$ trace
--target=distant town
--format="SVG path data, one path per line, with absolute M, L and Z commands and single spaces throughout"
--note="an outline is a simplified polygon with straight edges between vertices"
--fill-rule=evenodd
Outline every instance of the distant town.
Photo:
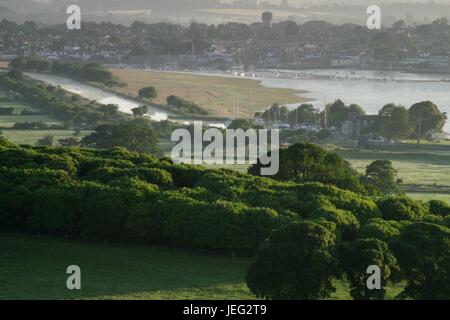
M 261 22 L 249 24 L 231 22 L 217 25 L 201 23 L 193 21 L 187 26 L 168 23 L 160 23 L 150 24 L 137 21 L 128 26 L 118 24 L 89 22 L 83 23 L 81 31 L 68 30 L 62 25 L 45 25 L 30 21 L 20 24 L 6 20 L 0 21 L 0 59 L 10 60 L 20 56 L 35 56 L 52 60 L 68 60 L 91 61 L 122 67 L 147 68 L 169 70 L 198 70 L 205 68 L 241 73 L 261 69 L 291 69 L 298 70 L 310 68 L 343 68 L 409 71 L 419 73 L 435 73 L 450 74 L 450 27 L 446 18 L 438 19 L 428 24 L 411 26 L 400 20 L 388 27 L 384 26 L 381 30 L 369 30 L 365 27 L 354 24 L 335 25 L 322 21 L 312 21 L 300 24 L 290 20 L 274 22 L 274 13 L 265 10 L 261 15 Z

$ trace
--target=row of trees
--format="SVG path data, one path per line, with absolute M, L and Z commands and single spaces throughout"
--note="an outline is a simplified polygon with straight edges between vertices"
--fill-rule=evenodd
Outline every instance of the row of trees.
M 84 64 L 69 62 L 63 62 L 59 61 L 51 62 L 47 60 L 36 57 L 25 57 L 21 56 L 11 61 L 8 67 L 23 71 L 30 71 L 51 72 L 56 74 L 79 78 L 91 82 L 98 82 L 110 86 L 118 84 L 114 81 L 112 73 L 98 63 L 90 63 Z
M 404 197 L 370 198 L 354 192 L 315 182 L 284 182 L 243 174 L 228 170 L 209 170 L 196 166 L 174 164 L 168 159 L 158 159 L 148 154 L 131 152 L 123 148 L 99 149 L 33 147 L 20 147 L 0 139 L 0 229 L 42 232 L 100 240 L 118 240 L 126 242 L 155 243 L 199 250 L 253 253 L 262 242 L 254 267 L 249 268 L 248 281 L 250 289 L 261 298 L 326 298 L 333 290 L 332 280 L 345 274 L 350 282 L 350 289 L 354 298 L 381 298 L 383 294 L 363 291 L 361 282 L 367 263 L 379 265 L 383 270 L 383 282 L 395 281 L 391 273 L 408 282 L 402 296 L 416 298 L 447 297 L 449 240 L 450 208 L 446 203 L 436 201 L 425 203 Z
M 385 137 L 393 139 L 409 138 L 414 137 L 418 139 L 431 139 L 435 133 L 442 132 L 444 126 L 447 120 L 447 113 L 442 113 L 436 105 L 430 101 L 423 101 L 415 104 L 408 109 L 401 105 L 389 104 L 383 107 L 379 113 L 379 118 L 374 127 L 368 129 L 376 132 Z
M 118 112 L 118 106 L 114 105 L 101 105 L 93 101 L 86 101 L 76 95 L 68 94 L 66 91 L 51 85 L 46 86 L 41 84 L 37 84 L 25 76 L 19 70 L 15 69 L 8 73 L 0 75 L 0 88 L 8 92 L 12 92 L 16 94 L 17 98 L 38 108 L 44 112 L 55 118 L 66 122 L 68 127 L 73 126 L 82 128 L 93 129 L 99 124 L 104 123 L 115 123 L 124 119 L 125 115 Z
M 391 103 L 386 105 L 379 111 L 378 118 L 373 126 L 365 127 L 362 133 L 367 134 L 378 134 L 384 137 L 392 139 L 405 139 L 410 138 L 427 139 L 431 139 L 435 133 L 441 133 L 447 120 L 447 114 L 440 111 L 437 105 L 430 101 L 423 101 L 413 105 L 408 109 L 404 106 Z M 355 122 L 357 118 L 366 115 L 364 111 L 359 105 L 353 104 L 347 106 L 342 100 L 336 100 L 335 102 L 327 105 L 326 111 L 320 111 L 310 104 L 302 104 L 292 111 L 286 107 L 275 104 L 264 112 L 255 114 L 268 123 L 279 121 L 288 123 L 292 126 L 297 125 L 316 125 L 341 128 L 346 121 Z
M 334 152 L 330 152 L 316 145 L 311 144 L 297 143 L 286 149 L 280 150 L 280 167 L 278 173 L 271 178 L 283 181 L 292 181 L 297 183 L 310 182 L 318 182 L 335 186 L 362 194 L 371 195 L 389 194 L 400 193 L 396 170 L 393 167 L 391 161 L 385 160 L 381 160 L 375 161 L 368 166 L 365 175 L 361 176 L 356 170 L 351 167 L 350 163 Z M 262 164 L 258 161 L 258 163 L 251 166 L 248 171 L 251 174 L 258 175 L 261 171 Z
M 450 254 L 450 228 L 433 223 L 421 222 L 396 225 L 385 220 L 390 229 L 379 229 L 383 238 L 390 237 L 387 241 L 374 234 L 366 239 L 362 233 L 359 238 L 350 242 L 339 241 L 331 225 L 324 221 L 310 220 L 291 224 L 274 231 L 258 250 L 256 260 L 247 270 L 247 283 L 251 291 L 261 298 L 278 299 L 323 299 L 329 297 L 336 289 L 333 284 L 333 279 L 345 277 L 349 283 L 351 297 L 355 299 L 384 299 L 386 294 L 386 284 L 406 281 L 406 288 L 399 294 L 398 298 L 427 299 L 439 299 L 446 300 L 450 298 L 449 276 Z M 378 289 L 368 288 L 367 283 L 369 266 L 378 266 L 381 285 Z M 374 221 L 361 228 L 374 228 L 379 222 Z M 394 230 L 395 235 L 388 234 L 390 230 Z

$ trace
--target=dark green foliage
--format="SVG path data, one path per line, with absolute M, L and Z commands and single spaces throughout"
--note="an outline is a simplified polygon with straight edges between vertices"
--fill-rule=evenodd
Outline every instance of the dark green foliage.
M 35 57 L 18 57 L 10 62 L 9 67 L 15 69 L 23 70 L 42 71 L 48 71 L 50 67 L 50 65 L 49 61 Z
M 29 70 L 34 71 L 45 71 L 79 78 L 87 81 L 98 82 L 108 85 L 114 83 L 112 73 L 100 64 L 98 63 L 91 63 L 83 64 L 66 62 L 56 61 L 52 63 L 43 59 L 35 57 L 19 57 L 10 62 L 10 68 L 27 71 Z
M 87 179 L 92 180 L 97 180 L 105 183 L 125 177 L 132 178 L 134 177 L 143 181 L 162 187 L 171 187 L 173 183 L 172 177 L 170 173 L 164 170 L 157 168 L 122 168 L 104 167 L 91 171 L 87 176 Z
M 401 228 L 403 227 L 402 223 L 395 221 L 389 221 L 378 218 L 376 219 L 372 219 L 362 226 L 359 231 L 358 237 L 363 239 L 370 238 L 378 239 L 385 242 L 388 242 L 396 238 L 400 235 Z
M 333 290 L 331 279 L 342 274 L 339 261 L 335 255 L 335 245 L 340 246 L 345 242 L 352 246 L 356 239 L 377 239 L 392 243 L 394 248 L 408 244 L 418 247 L 410 251 L 394 251 L 401 255 L 406 274 L 413 273 L 418 277 L 409 296 L 437 296 L 442 288 L 442 296 L 447 292 L 438 284 L 437 279 L 445 279 L 445 260 L 438 251 L 444 248 L 439 234 L 449 223 L 449 216 L 436 215 L 437 211 L 446 209 L 441 203 L 427 205 L 405 198 L 389 198 L 378 202 L 384 217 L 434 222 L 432 232 L 426 229 L 416 230 L 418 241 L 426 240 L 436 233 L 438 238 L 435 250 L 433 240 L 430 244 L 410 243 L 405 229 L 411 225 L 410 221 L 385 221 L 373 200 L 360 194 L 315 182 L 309 183 L 282 182 L 226 170 L 208 170 L 203 167 L 172 163 L 168 158 L 159 159 L 149 154 L 133 152 L 124 148 L 96 149 L 16 146 L 0 138 L 0 230 L 47 233 L 84 238 L 91 240 L 153 243 L 209 252 L 252 254 L 270 236 L 258 252 L 258 260 L 249 268 L 248 284 L 258 296 L 267 298 L 306 299 L 326 298 Z M 371 246 L 358 249 L 365 263 L 379 257 L 388 258 L 383 246 L 373 245 L 375 240 L 370 240 Z M 415 260 L 415 251 L 438 262 L 435 267 L 423 266 Z M 359 287 L 355 292 L 357 298 L 369 298 Z M 421 267 L 419 276 L 410 270 Z M 359 279 L 357 271 L 352 264 L 355 279 Z M 358 288 L 356 281 L 351 287 Z
M 75 147 L 80 145 L 80 141 L 77 138 L 73 137 L 67 137 L 69 138 L 65 138 L 58 140 L 59 144 L 63 147 Z
M 314 219 L 324 219 L 328 221 L 335 223 L 337 228 L 340 232 L 343 240 L 348 241 L 355 239 L 357 232 L 359 228 L 359 223 L 357 218 L 349 211 L 334 208 L 331 206 L 325 207 L 327 206 L 316 209 L 307 218 Z
M 381 200 L 377 203 L 380 210 L 382 214 L 383 219 L 388 220 L 403 221 L 401 220 L 413 221 L 417 221 L 424 217 L 428 212 L 429 210 L 426 204 L 425 204 L 420 201 L 405 197 L 389 197 Z
M 366 170 L 366 174 L 364 177 L 364 183 L 368 185 L 372 186 L 376 189 L 380 190 L 384 194 L 390 194 L 398 191 L 397 180 L 396 178 L 397 172 L 394 168 L 391 161 L 387 160 L 376 160 L 367 166 Z
M 54 141 L 54 137 L 52 136 L 46 136 L 38 140 L 37 144 L 41 146 L 52 146 Z
M 353 298 L 357 300 L 384 299 L 385 295 L 385 289 L 387 282 L 399 268 L 396 259 L 385 242 L 377 239 L 359 239 L 351 243 L 344 244 L 340 249 L 340 259 L 344 271 L 349 281 L 350 287 L 350 293 Z M 381 289 L 376 289 L 370 290 L 366 283 L 369 276 L 366 272 L 369 266 L 379 266 L 381 273 Z
M 254 128 L 257 128 L 253 125 L 252 121 L 245 119 L 236 119 L 232 121 L 232 123 L 226 128 L 229 129 L 241 129 L 246 130 Z
M 153 99 L 157 98 L 157 92 L 155 88 L 150 86 L 151 87 L 146 87 L 139 90 L 139 96 L 145 98 L 149 99 Z
M 291 145 L 288 149 L 280 150 L 280 170 L 273 178 L 284 181 L 293 181 L 298 183 L 305 182 L 319 182 L 334 185 L 340 188 L 362 193 L 366 192 L 359 180 L 359 176 L 344 159 L 335 153 L 329 152 L 319 146 L 311 144 L 300 144 Z M 249 169 L 249 173 L 254 174 L 259 174 L 261 165 L 260 163 L 254 165 Z
M 425 299 L 448 299 L 450 296 L 450 229 L 446 227 L 434 224 L 426 223 L 414 223 L 403 228 L 399 239 L 391 245 L 399 262 L 404 278 L 407 282 L 407 286 L 400 296 L 404 298 Z
M 429 138 L 435 133 L 442 132 L 443 127 L 447 119 L 447 115 L 441 112 L 437 106 L 433 102 L 429 101 L 425 101 L 414 104 L 409 110 L 410 116 L 414 126 L 414 133 L 415 137 L 422 139 L 423 138 Z
M 167 104 L 174 107 L 179 111 L 186 114 L 208 115 L 208 112 L 202 108 L 191 101 L 188 101 L 179 97 L 172 95 L 168 97 L 167 98 Z
M 364 110 L 359 106 L 353 104 L 347 107 L 342 100 L 336 100 L 335 102 L 326 106 L 327 116 L 327 121 L 326 125 L 330 126 L 341 127 L 343 122 L 349 119 L 356 118 L 356 117 L 365 115 Z
M 14 108 L 8 107 L 9 108 L 5 107 L 1 107 L 3 108 L 0 108 L 0 115 L 12 115 L 14 111 Z
M 150 127 L 142 123 L 131 121 L 125 122 L 116 125 L 102 125 L 97 127 L 94 133 L 82 139 L 82 145 L 88 147 L 102 148 L 103 149 L 115 147 L 124 147 L 132 151 L 143 152 L 147 152 L 155 154 L 159 154 L 160 152 L 157 145 L 158 141 L 158 136 Z
M 322 299 L 327 297 L 335 290 L 331 281 L 337 261 L 334 261 L 333 248 L 335 241 L 334 234 L 320 225 L 312 222 L 302 222 L 288 225 L 273 232 L 268 240 L 258 249 L 256 260 L 247 270 L 247 284 L 251 291 L 259 298 L 274 299 Z
M 147 106 L 142 106 L 134 108 L 132 110 L 134 116 L 144 116 L 148 111 L 148 110 Z
M 442 216 L 444 217 L 450 215 L 450 204 L 444 201 L 436 200 L 431 200 L 430 202 L 429 200 L 430 212 L 432 214 Z
M 411 121 L 409 111 L 404 106 L 392 104 L 388 104 L 383 107 L 379 112 L 379 117 L 376 124 L 376 128 L 379 134 L 390 139 L 394 139 L 409 138 L 414 129 L 414 125 Z

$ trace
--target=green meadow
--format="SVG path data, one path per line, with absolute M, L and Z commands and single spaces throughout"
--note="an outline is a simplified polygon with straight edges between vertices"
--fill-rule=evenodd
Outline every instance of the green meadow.
M 237 257 L 234 261 L 231 256 L 216 256 L 182 251 L 167 247 L 137 246 L 114 244 L 85 243 L 81 241 L 34 235 L 18 235 L 7 233 L 0 233 L 0 250 L 1 254 L 0 273 L 0 299 L 130 299 L 163 300 L 193 299 L 197 300 L 210 299 L 248 300 L 255 298 L 248 289 L 245 282 L 246 269 L 252 259 L 248 257 Z M 66 270 L 69 265 L 78 265 L 81 269 L 81 290 L 70 291 L 66 287 L 67 274 Z M 346 282 L 335 281 L 336 290 L 331 299 L 350 299 Z M 401 286 L 387 288 L 388 297 L 392 298 L 401 291 Z

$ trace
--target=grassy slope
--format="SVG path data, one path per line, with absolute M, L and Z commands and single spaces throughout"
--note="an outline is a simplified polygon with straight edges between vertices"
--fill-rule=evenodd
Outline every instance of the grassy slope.
M 212 298 L 247 299 L 252 297 L 244 283 L 245 270 L 250 260 L 240 259 L 234 261 L 229 257 L 216 257 L 178 252 L 166 249 L 146 247 L 114 246 L 105 246 L 93 244 L 86 245 L 77 242 L 58 240 L 53 238 L 30 236 L 19 236 L 0 234 L 0 250 L 1 254 L 0 273 L 0 299 L 61 299 L 84 298 L 149 299 L 207 299 Z M 82 272 L 82 291 L 70 291 L 66 289 L 66 267 L 73 264 L 80 265 Z
M 0 233 L 0 299 L 177 299 L 245 299 L 255 299 L 245 284 L 245 271 L 252 259 L 242 258 L 232 259 L 226 256 L 212 256 L 176 251 L 167 248 L 136 246 L 86 244 L 75 241 L 66 241 L 51 237 L 23 235 L 17 236 L 10 234 Z M 80 265 L 82 274 L 82 291 L 70 291 L 66 289 L 66 267 L 73 264 Z M 347 286 L 343 282 L 335 281 L 337 290 L 331 299 L 349 299 Z M 392 298 L 401 291 L 401 286 L 387 288 L 388 297 Z
M 255 112 L 264 108 L 276 102 L 283 104 L 287 102 L 292 103 L 301 102 L 305 100 L 296 95 L 302 92 L 286 89 L 272 89 L 261 86 L 260 81 L 247 79 L 215 76 L 208 76 L 177 73 L 159 72 L 140 70 L 112 69 L 114 75 L 119 81 L 127 84 L 127 87 L 113 89 L 119 92 L 134 95 L 136 96 L 140 88 L 147 86 L 154 86 L 158 92 L 158 97 L 154 102 L 161 103 L 166 103 L 167 96 L 172 95 L 176 95 L 201 105 L 213 115 L 224 116 L 231 116 L 233 113 L 233 105 L 236 98 L 236 94 L 240 94 L 241 116 L 245 117 L 252 116 Z
M 423 200 L 437 199 L 450 201 L 450 155 L 444 154 L 405 153 L 383 152 L 365 151 L 341 150 L 337 152 L 350 162 L 359 172 L 364 173 L 367 165 L 374 160 L 383 159 L 391 160 L 394 166 L 398 171 L 398 177 L 403 179 L 404 184 L 403 188 L 411 197 Z

